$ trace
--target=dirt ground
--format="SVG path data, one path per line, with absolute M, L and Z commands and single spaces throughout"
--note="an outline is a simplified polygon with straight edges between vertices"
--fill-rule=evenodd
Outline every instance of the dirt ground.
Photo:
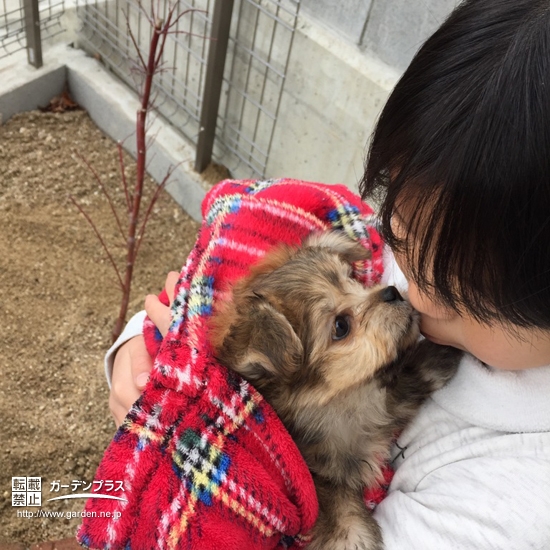
M 26 544 L 73 536 L 80 519 L 17 517 L 21 508 L 12 507 L 11 477 L 38 476 L 42 478 L 42 510 L 81 510 L 85 500 L 46 502 L 48 498 L 70 493 L 73 481 L 92 482 L 96 467 L 116 429 L 108 409 L 108 390 L 103 371 L 102 358 L 110 343 L 110 333 L 118 311 L 120 292 L 114 272 L 89 225 L 68 198 L 71 193 L 92 217 L 120 261 L 124 254 L 109 207 L 91 173 L 77 156 L 77 152 L 91 163 L 121 206 L 122 192 L 116 192 L 120 180 L 116 146 L 98 130 L 83 111 L 73 111 L 60 114 L 34 112 L 16 116 L 0 128 L 0 421 L 0 543 L 19 542 Z M 166 194 L 162 194 L 149 223 L 134 277 L 131 305 L 132 312 L 139 311 L 145 293 L 160 291 L 168 270 L 179 269 L 194 241 L 198 225 Z M 127 156 L 127 173 L 130 180 L 133 170 Z M 70 486 L 56 492 L 56 482 Z M 147 188 L 149 195 L 156 185 L 149 181 Z

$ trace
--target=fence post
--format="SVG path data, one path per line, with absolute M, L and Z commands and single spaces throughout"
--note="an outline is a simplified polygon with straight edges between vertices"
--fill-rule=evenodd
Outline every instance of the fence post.
M 30 64 L 37 68 L 41 67 L 43 63 L 42 58 L 42 49 L 40 29 L 39 7 L 38 0 L 24 0 L 25 27 L 27 47 L 28 60 Z
M 212 24 L 212 34 L 209 47 L 201 111 L 199 136 L 197 146 L 195 164 L 195 171 L 200 173 L 207 167 L 211 160 L 223 78 L 234 0 L 215 0 Z

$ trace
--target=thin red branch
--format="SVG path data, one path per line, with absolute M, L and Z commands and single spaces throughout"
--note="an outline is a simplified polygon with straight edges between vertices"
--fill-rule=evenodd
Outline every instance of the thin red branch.
M 176 19 L 172 22 L 172 26 L 176 25 L 182 17 L 186 15 L 191 12 L 194 12 L 208 14 L 207 10 L 202 10 L 193 8 L 189 8 L 177 15 Z M 177 7 L 177 2 L 173 5 Z
M 143 68 L 146 69 L 146 65 L 144 60 L 141 54 L 141 52 L 137 43 L 130 25 L 128 14 L 123 9 L 123 14 L 126 20 L 126 24 L 129 36 L 130 36 L 139 59 L 141 63 Z
M 94 223 L 90 217 L 84 210 L 72 195 L 69 195 L 69 198 L 86 219 L 92 228 L 101 244 L 107 255 L 113 267 L 118 278 L 121 289 L 124 293 L 124 285 L 120 273 L 116 264 L 106 245 L 97 228 Z
M 149 203 L 148 208 L 146 212 L 143 221 L 137 234 L 136 257 L 144 237 L 146 225 L 148 221 L 152 211 L 161 193 L 165 188 L 170 178 L 177 167 L 180 163 L 175 166 L 170 167 L 162 181 L 158 186 L 154 194 Z
M 154 141 L 156 141 L 157 138 L 160 131 L 161 130 L 157 130 L 153 135 L 148 137 L 147 140 L 146 145 L 148 149 Z M 152 124 L 151 125 L 152 127 Z
M 146 172 L 148 172 L 149 167 L 156 156 L 156 153 L 152 153 L 154 154 L 150 155 L 146 165 Z
M 150 108 L 156 110 L 158 107 L 156 103 L 157 99 L 160 95 L 160 91 L 157 87 L 154 92 L 153 96 L 150 101 Z M 147 132 L 151 128 L 152 124 L 151 122 L 147 127 Z M 155 72 L 158 73 L 158 71 Z
M 135 135 L 135 131 L 131 131 L 129 134 L 118 142 L 123 147 L 125 142 L 131 137 L 134 135 Z
M 155 59 L 154 63 L 155 67 L 155 71 L 159 66 L 162 58 L 167 37 L 167 33 L 168 32 L 164 31 L 164 26 L 160 32 L 161 36 L 160 46 L 158 49 L 159 52 L 157 57 Z
M 145 78 L 140 108 L 137 113 L 136 128 L 137 163 L 136 178 L 133 195 L 127 237 L 127 255 L 123 295 L 118 317 L 112 335 L 114 340 L 121 332 L 128 308 L 134 266 L 137 254 L 136 233 L 144 182 L 146 162 L 146 145 L 145 138 L 147 114 L 150 108 L 150 97 L 153 78 L 155 71 L 154 60 L 159 41 L 160 33 L 159 26 L 155 25 L 153 29 L 148 58 L 145 68 Z
M 119 163 L 121 174 L 124 192 L 125 195 L 128 212 L 132 211 L 131 210 L 131 205 L 126 176 L 125 171 L 125 166 L 124 162 L 123 153 L 122 143 L 117 141 L 117 146 L 119 158 Z
M 138 73 L 143 74 L 144 68 L 141 66 L 142 65 L 134 60 L 129 62 L 129 71 L 132 73 Z
M 130 28 L 129 16 L 125 13 L 128 30 L 141 64 L 131 71 L 133 77 L 138 70 L 142 78 L 140 86 L 140 107 L 137 113 L 136 127 L 137 165 L 133 195 L 131 195 L 123 171 L 123 185 L 129 212 L 129 223 L 126 242 L 127 256 L 124 283 L 117 271 L 123 292 L 119 314 L 113 332 L 113 339 L 120 335 L 128 307 L 134 264 L 152 211 L 161 193 L 174 171 L 175 167 L 169 169 L 165 177 L 153 194 L 138 230 L 138 226 L 145 174 L 148 165 L 147 150 L 151 141 L 146 139 L 146 135 L 152 124 L 151 114 L 155 109 L 154 104 L 158 96 L 158 89 L 153 88 L 154 75 L 165 71 L 162 60 L 168 34 L 184 34 L 174 29 L 181 18 L 192 11 L 206 12 L 192 8 L 176 14 L 179 9 L 178 1 L 167 6 L 161 14 L 161 0 L 151 0 L 148 12 L 140 0 L 137 0 L 139 13 L 151 24 L 152 33 L 150 38 L 147 59 L 143 57 L 136 39 Z M 119 146 L 119 159 L 122 159 L 121 149 Z M 121 169 L 124 170 L 123 161 L 120 160 Z
M 167 66 L 167 62 L 165 61 L 163 61 L 158 64 L 156 71 L 158 73 L 162 72 L 166 72 L 168 70 L 175 70 L 175 66 Z
M 121 234 L 123 241 L 125 238 L 124 232 L 119 218 L 113 202 L 107 190 L 98 174 L 91 164 L 76 150 L 76 155 L 84 162 L 95 178 L 107 199 Z
M 138 7 L 138 9 L 146 19 L 152 28 L 154 28 L 155 24 L 154 23 L 154 11 L 152 6 L 151 11 L 152 15 L 149 14 L 143 6 L 141 1 L 137 1 Z
M 162 22 L 163 21 L 157 22 L 160 26 L 162 37 L 159 49 L 159 52 L 155 60 L 155 67 L 158 67 L 161 61 L 163 54 L 165 45 L 169 32 L 172 27 L 176 25 L 180 18 L 188 13 L 197 10 L 191 9 L 185 10 L 177 16 L 175 20 L 172 20 L 176 9 L 178 5 L 177 1 L 172 6 L 169 11 L 167 16 L 166 21 Z

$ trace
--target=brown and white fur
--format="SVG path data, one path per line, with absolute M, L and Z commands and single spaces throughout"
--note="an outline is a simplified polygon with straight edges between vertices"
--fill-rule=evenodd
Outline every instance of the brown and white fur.
M 300 450 L 313 476 L 319 502 L 319 516 L 313 531 L 313 540 L 309 548 L 317 550 L 377 550 L 383 547 L 379 527 L 363 502 L 363 488 L 378 484 L 381 466 L 388 459 L 392 439 L 411 419 L 428 396 L 447 382 L 455 372 L 460 352 L 424 341 L 418 345 L 418 315 L 393 287 L 365 288 L 351 277 L 353 262 L 366 259 L 368 252 L 360 245 L 337 231 L 310 236 L 299 248 L 282 247 L 269 254 L 233 287 L 231 299 L 219 307 L 212 321 L 211 338 L 218 359 L 253 384 L 276 411 Z

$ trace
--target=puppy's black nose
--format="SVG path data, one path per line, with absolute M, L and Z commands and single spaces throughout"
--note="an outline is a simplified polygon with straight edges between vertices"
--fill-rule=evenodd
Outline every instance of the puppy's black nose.
M 403 301 L 403 298 L 394 286 L 389 286 L 382 290 L 381 295 L 383 301 L 386 302 L 399 301 Z

